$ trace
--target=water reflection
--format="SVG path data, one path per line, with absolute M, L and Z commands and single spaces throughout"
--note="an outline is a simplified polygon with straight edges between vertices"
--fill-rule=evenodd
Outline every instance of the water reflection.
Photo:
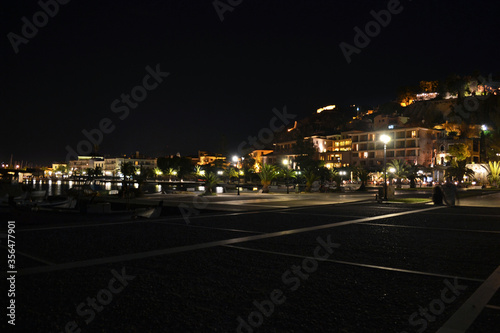
M 26 185 L 32 187 L 32 189 L 37 191 L 41 190 L 45 190 L 49 196 L 61 195 L 65 195 L 69 189 L 75 186 L 84 184 L 86 183 L 72 180 L 49 180 L 34 180 L 25 182 Z M 198 188 L 204 191 L 204 187 L 197 184 L 168 182 L 163 184 L 154 183 L 150 183 L 150 185 L 145 184 L 143 189 L 148 193 L 158 193 L 169 190 L 184 191 L 188 188 Z M 96 181 L 96 184 L 100 185 L 102 190 L 110 191 L 113 190 L 120 190 L 123 185 L 121 181 Z M 139 188 L 139 184 L 135 183 L 130 185 L 135 188 Z

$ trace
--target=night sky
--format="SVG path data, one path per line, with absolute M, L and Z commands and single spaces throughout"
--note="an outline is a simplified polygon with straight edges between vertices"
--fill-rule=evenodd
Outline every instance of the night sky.
M 106 155 L 129 154 L 136 151 L 155 157 L 179 152 L 183 155 L 196 154 L 198 150 L 226 150 L 233 153 L 241 141 L 268 125 L 273 116 L 272 109 L 287 106 L 288 112 L 304 117 L 328 104 L 359 104 L 375 106 L 395 98 L 398 86 L 418 84 L 420 80 L 442 79 L 451 74 L 498 73 L 499 55 L 499 12 L 494 1 L 459 1 L 403 0 L 398 8 L 402 7 L 359 54 L 353 54 L 349 65 L 338 45 L 342 42 L 353 44 L 356 26 L 364 30 L 366 24 L 374 19 L 369 12 L 387 9 L 389 1 L 328 1 L 312 0 L 282 1 L 220 0 L 224 3 L 242 3 L 224 13 L 224 22 L 220 20 L 211 0 L 72 1 L 59 7 L 59 11 L 25 44 L 20 43 L 17 55 L 7 35 L 11 32 L 22 37 L 23 16 L 33 23 L 33 15 L 42 9 L 36 1 L 2 1 L 1 20 L 2 39 L 1 64 L 1 128 L 0 161 L 21 160 L 42 163 L 64 160 L 67 154 L 66 146 L 76 147 L 85 138 L 81 131 L 96 129 L 103 118 L 111 119 L 114 130 L 103 136 L 98 152 Z M 158 63 L 161 71 L 171 73 L 125 116 L 124 112 L 113 113 L 111 103 L 144 82 L 148 66 L 155 69 Z

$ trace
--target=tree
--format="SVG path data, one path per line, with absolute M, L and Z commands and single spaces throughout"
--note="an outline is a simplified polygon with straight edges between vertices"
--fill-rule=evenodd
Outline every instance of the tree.
M 317 174 L 317 170 L 316 170 L 312 168 L 304 170 L 304 177 L 306 182 L 306 186 L 305 191 L 307 192 L 311 192 L 311 189 L 314 182 L 320 178 Z
M 420 81 L 420 88 L 421 92 L 427 93 L 436 92 L 438 89 L 439 81 Z
M 136 171 L 134 165 L 130 162 L 122 162 L 120 166 L 120 172 L 123 174 L 124 178 L 122 184 L 122 193 L 124 197 L 125 197 L 128 192 L 128 183 L 129 179 L 134 177 Z
M 387 165 L 388 169 L 393 168 L 394 172 L 393 173 L 396 179 L 396 183 L 398 188 L 401 188 L 401 183 L 402 179 L 407 177 L 409 169 L 409 167 L 405 160 L 393 160 L 387 163 Z
M 212 172 L 208 172 L 203 176 L 205 183 L 205 194 L 208 195 L 212 195 L 213 193 L 213 187 L 218 184 L 219 180 L 220 181 L 216 174 L 215 174 Z
M 224 169 L 224 175 L 227 180 L 228 184 L 230 182 L 232 178 L 235 178 L 239 176 L 238 170 L 236 168 L 232 167 L 228 167 L 225 171 Z
M 446 170 L 447 175 L 448 175 L 452 178 L 462 183 L 464 176 L 470 177 L 468 178 L 473 178 L 475 173 L 472 169 L 466 167 L 465 159 L 464 161 L 457 162 L 456 160 L 452 160 L 451 162 L 451 166 Z
M 162 176 L 163 174 L 162 170 L 160 169 L 161 168 L 155 167 L 153 171 L 155 176 L 155 177 Z
M 245 155 L 242 161 L 242 169 L 244 177 L 244 182 L 248 181 L 247 180 L 247 176 L 248 177 L 251 183 L 252 179 L 252 175 L 254 174 L 254 168 L 256 161 L 251 155 L 247 154 L 248 155 Z
M 135 174 L 135 169 L 134 165 L 130 162 L 122 162 L 120 167 L 120 171 L 125 177 L 129 177 L 132 178 Z
M 294 147 L 293 152 L 298 155 L 295 160 L 297 164 L 301 169 L 316 168 L 320 167 L 320 161 L 315 160 L 314 158 L 317 152 L 317 150 L 312 140 L 310 139 L 298 138 Z
M 471 156 L 468 145 L 462 143 L 458 143 L 453 145 L 449 147 L 448 152 L 451 155 L 446 159 L 451 160 L 451 166 L 447 169 L 447 173 L 452 177 L 458 181 L 462 182 L 464 176 L 473 177 L 475 172 L 471 169 L 466 167 L 466 163 L 467 159 Z
M 494 161 L 489 161 L 487 170 L 488 174 L 487 178 L 491 185 L 496 187 L 500 185 L 500 162 Z
M 341 189 L 341 187 L 342 179 L 338 170 L 339 169 L 333 168 L 329 170 L 329 178 L 330 180 L 335 182 L 336 184 L 336 191 L 340 191 Z
M 133 177 L 136 179 L 139 186 L 139 192 L 143 193 L 142 192 L 144 183 L 145 183 L 147 179 L 154 176 L 155 175 L 154 170 L 150 168 L 146 168 L 142 166 L 139 166 L 141 167 L 137 170 L 136 171 L 136 175 Z
M 157 166 L 166 174 L 169 169 L 173 169 L 177 171 L 177 177 L 184 178 L 192 173 L 193 165 L 191 159 L 184 157 L 174 156 L 172 157 L 162 157 L 158 158 L 157 162 Z
M 260 172 L 258 174 L 259 177 L 263 186 L 262 193 L 269 193 L 269 186 L 274 179 L 278 176 L 277 170 L 275 166 L 269 164 L 265 164 L 260 168 Z
M 287 194 L 289 194 L 288 181 L 291 179 L 295 179 L 296 177 L 296 171 L 287 167 L 283 167 L 282 169 L 281 167 L 279 174 L 285 179 L 285 183 L 287 190 Z
M 414 180 L 419 179 L 423 180 L 425 176 L 424 177 L 423 173 L 419 173 L 419 171 L 422 167 L 423 166 L 419 166 L 413 165 L 408 168 L 406 179 L 410 180 L 410 188 L 416 188 L 416 184 Z
M 58 167 L 53 171 L 57 172 L 61 172 L 62 174 L 66 174 L 68 171 L 68 166 L 66 165 L 58 165 Z
M 166 176 L 171 177 L 173 176 L 175 178 L 178 174 L 178 170 L 174 168 L 169 168 L 165 170 L 164 173 Z
M 366 182 L 368 181 L 369 177 L 369 172 L 365 169 L 362 167 L 356 167 L 353 172 L 354 176 L 354 177 L 358 178 L 361 182 L 361 185 L 358 191 L 366 191 Z
M 448 152 L 451 156 L 456 158 L 457 162 L 465 161 L 465 160 L 471 156 L 468 145 L 461 143 L 457 143 L 459 144 L 454 144 L 449 146 Z

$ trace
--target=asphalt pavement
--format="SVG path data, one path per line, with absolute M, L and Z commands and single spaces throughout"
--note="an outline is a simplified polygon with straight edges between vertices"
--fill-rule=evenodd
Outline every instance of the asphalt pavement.
M 16 244 L 18 272 L 16 284 L 16 332 L 440 332 L 496 332 L 500 324 L 500 221 L 499 194 L 464 199 L 454 208 L 425 204 L 375 203 L 373 194 L 347 194 L 328 195 L 221 196 L 201 201 L 192 196 L 160 198 L 179 207 L 179 214 L 148 220 L 115 219 L 42 221 L 38 224 L 16 221 Z M 8 327 L 5 319 L 1 326 Z

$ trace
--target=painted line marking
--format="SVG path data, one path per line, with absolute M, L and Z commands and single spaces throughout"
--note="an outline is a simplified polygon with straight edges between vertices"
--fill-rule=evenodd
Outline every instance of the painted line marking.
M 480 214 L 465 214 L 447 213 L 427 213 L 427 215 L 444 215 L 449 216 L 447 215 L 461 216 L 465 216 L 482 217 L 493 217 L 497 218 L 500 216 L 498 215 Z M 497 221 L 500 222 L 500 220 Z M 493 222 L 495 222 L 494 220 Z
M 493 231 L 485 230 L 467 229 L 447 228 L 429 227 L 417 226 L 399 225 L 389 224 L 367 223 L 362 223 L 359 225 L 376 226 L 392 227 L 401 228 L 421 229 L 428 230 L 453 231 L 464 232 L 488 233 L 500 234 L 500 231 L 491 230 Z
M 197 228 L 201 228 L 218 230 L 225 231 L 237 232 L 246 233 L 260 234 L 264 234 L 266 232 L 252 231 L 236 229 L 221 228 L 215 227 L 204 226 L 188 224 L 163 222 L 157 221 L 148 221 L 151 223 L 162 224 L 166 225 L 179 226 Z
M 313 216 L 335 217 L 340 217 L 359 218 L 363 218 L 368 216 L 345 215 L 333 214 L 324 214 L 306 213 L 301 213 L 282 211 L 283 212 L 278 212 L 276 213 L 283 214 L 304 215 Z
M 486 305 L 485 308 L 493 309 L 496 310 L 500 310 L 500 306 L 490 305 Z
M 40 273 L 49 272 L 107 264 L 141 259 L 171 254 L 210 248 L 225 245 L 241 243 L 245 242 L 308 232 L 343 226 L 347 225 L 388 218 L 418 213 L 431 210 L 442 209 L 442 207 L 433 207 L 418 210 L 414 210 L 384 215 L 328 224 L 324 225 L 295 229 L 250 236 L 210 242 L 164 249 L 135 253 L 80 261 L 53 265 L 46 267 L 41 267 L 29 268 L 21 271 L 19 275 L 28 275 Z
M 38 258 L 30 255 L 23 252 L 21 252 L 16 250 L 16 254 L 18 254 L 22 256 L 26 257 L 35 261 L 48 265 L 55 265 L 54 263 Z M 2 245 L 1 247 L 6 249 L 8 248 Z
M 466 331 L 486 306 L 496 292 L 500 287 L 500 265 L 473 294 L 469 298 L 448 320 L 436 333 L 465 333 Z
M 15 231 L 17 232 L 42 231 L 50 230 L 67 229 L 78 228 L 93 227 L 97 227 L 113 225 L 131 224 L 138 223 L 142 223 L 145 221 L 143 220 L 137 220 L 133 221 L 123 221 L 103 223 L 85 224 L 72 225 L 60 226 L 47 227 L 33 228 L 29 228 L 17 230 Z
M 320 259 L 312 257 L 286 253 L 264 250 L 245 247 L 229 245 L 225 245 L 224 247 L 264 253 L 284 256 L 295 257 L 305 259 L 305 258 L 314 259 L 318 261 L 332 262 L 333 263 L 354 266 L 365 268 L 369 268 L 388 271 L 422 275 L 435 277 L 452 278 L 456 278 L 463 280 L 478 282 L 484 282 L 484 279 L 471 278 L 463 277 L 458 277 L 455 275 L 451 275 L 434 273 L 403 269 L 374 265 L 358 263 L 346 261 L 327 259 Z

